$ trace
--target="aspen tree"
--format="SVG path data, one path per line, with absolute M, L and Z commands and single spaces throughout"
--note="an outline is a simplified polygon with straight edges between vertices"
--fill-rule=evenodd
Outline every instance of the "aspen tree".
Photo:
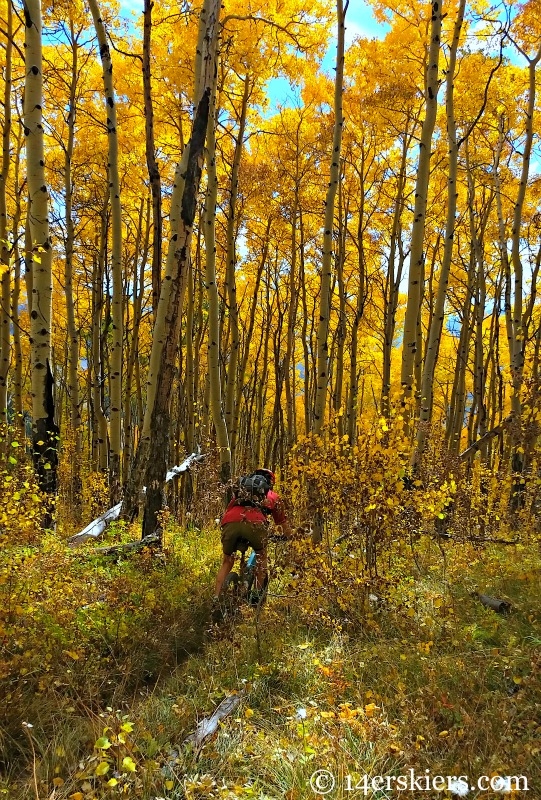
M 267 259 L 270 229 L 272 224 L 272 217 L 269 216 L 261 257 L 258 268 L 253 289 L 254 298 L 250 307 L 250 311 L 245 338 L 245 343 L 240 366 L 239 374 L 241 378 L 238 382 L 235 403 L 235 419 L 234 426 L 238 432 L 240 421 L 240 412 L 243 389 L 245 385 L 246 376 L 250 352 L 250 347 L 256 320 L 256 313 L 258 306 L 258 298 L 261 280 Z
M 154 4 L 154 0 L 144 0 L 143 19 L 143 49 L 142 66 L 145 126 L 145 151 L 152 197 L 152 218 L 153 222 L 152 241 L 152 306 L 155 315 L 160 294 L 161 280 L 162 240 L 162 195 L 160 171 L 156 157 L 154 137 L 154 110 L 152 98 L 151 58 L 152 11 Z
M 520 420 L 522 412 L 522 404 L 520 395 L 523 379 L 525 344 L 525 320 L 523 314 L 523 298 L 524 284 L 522 259 L 520 252 L 523 208 L 527 190 L 534 133 L 533 121 L 536 98 L 536 69 L 541 57 L 541 45 L 533 58 L 528 57 L 525 51 L 515 43 L 517 48 L 525 58 L 528 64 L 528 100 L 525 117 L 525 141 L 523 146 L 521 172 L 516 201 L 514 206 L 511 236 L 511 259 L 513 270 L 513 289 L 512 330 L 513 336 L 511 358 L 512 388 L 511 406 L 514 417 L 513 448 L 513 471 L 522 472 L 524 464 L 523 455 L 519 446 L 520 430 Z M 515 492 L 517 500 L 519 492 Z
M 196 390 L 195 379 L 194 347 L 195 329 L 195 302 L 194 291 L 195 271 L 193 262 L 191 258 L 188 265 L 186 325 L 186 357 L 185 380 L 186 413 L 185 430 L 185 440 L 187 452 L 192 454 L 195 450 L 195 394 Z M 197 264 L 200 259 L 200 231 L 199 229 L 196 259 Z
M 388 265 L 385 282 L 384 300 L 382 386 L 381 406 L 383 415 L 388 417 L 390 413 L 391 371 L 391 361 L 396 322 L 396 313 L 398 305 L 399 288 L 402 277 L 405 258 L 402 243 L 402 226 L 401 222 L 405 201 L 404 194 L 406 179 L 406 171 L 407 157 L 412 135 L 406 131 L 402 139 L 401 159 L 398 175 L 389 249 Z
M 244 86 L 239 119 L 239 126 L 235 144 L 230 182 L 229 207 L 227 212 L 226 251 L 226 286 L 228 299 L 231 340 L 227 373 L 227 384 L 225 400 L 225 418 L 231 450 L 231 470 L 235 473 L 235 458 L 238 433 L 235 426 L 238 416 L 235 406 L 237 380 L 242 384 L 243 376 L 237 376 L 240 342 L 240 336 L 236 281 L 236 248 L 235 244 L 237 219 L 236 210 L 238 194 L 239 173 L 243 149 L 248 105 L 251 90 L 250 75 L 244 77 Z
M 436 120 L 440 46 L 441 46 L 442 6 L 440 0 L 432 0 L 431 5 L 430 40 L 426 70 L 425 111 L 419 147 L 419 154 L 415 192 L 414 218 L 412 226 L 407 301 L 404 324 L 401 373 L 402 403 L 409 416 L 409 401 L 413 394 L 414 371 L 417 348 L 417 326 L 421 303 L 424 260 L 424 239 L 427 199 L 429 182 L 432 138 Z
M 513 351 L 513 325 L 511 305 L 511 269 L 509 259 L 506 224 L 503 213 L 502 202 L 502 193 L 500 173 L 500 162 L 505 136 L 505 122 L 502 114 L 500 115 L 498 127 L 499 136 L 494 158 L 494 166 L 493 170 L 498 224 L 499 251 L 502 267 L 502 278 L 505 284 L 504 295 L 504 309 L 506 332 L 510 359 L 512 363 Z
M 2 165 L 0 171 L 0 269 L 1 277 L 0 342 L 0 421 L 7 422 L 7 400 L 8 374 L 10 363 L 10 321 L 10 288 L 10 256 L 8 239 L 7 200 L 7 184 L 9 176 L 11 160 L 10 144 L 11 132 L 11 100 L 13 13 L 11 0 L 8 0 L 7 7 L 6 37 L 4 75 L 4 95 L 3 99 L 4 115 L 2 131 Z
M 291 212 L 291 259 L 289 275 L 289 302 L 287 336 L 287 342 L 285 359 L 286 367 L 286 382 L 285 380 L 288 445 L 290 448 L 296 439 L 296 386 L 295 332 L 298 301 L 297 278 L 297 256 L 298 252 L 297 237 L 297 223 L 299 199 L 299 129 L 297 126 L 297 142 L 295 166 L 294 202 Z
M 177 256 L 175 260 L 175 269 L 171 275 L 171 290 L 166 312 L 166 336 L 162 347 L 157 379 L 154 405 L 151 416 L 151 431 L 148 460 L 146 471 L 146 496 L 143 523 L 143 536 L 153 533 L 158 522 L 157 515 L 163 506 L 163 495 L 167 466 L 167 444 L 169 437 L 170 422 L 169 405 L 174 376 L 174 370 L 183 295 L 187 277 L 187 266 L 190 255 L 191 240 L 197 205 L 197 198 L 204 159 L 204 148 L 210 112 L 212 89 L 216 74 L 216 57 L 221 0 L 205 0 L 202 15 L 205 20 L 204 32 L 199 60 L 201 73 L 196 76 L 196 101 L 190 141 L 187 146 L 186 170 L 181 203 L 181 221 L 177 245 Z
M 111 398 L 109 446 L 110 452 L 110 490 L 112 503 L 117 502 L 120 490 L 122 416 L 123 312 L 122 247 L 122 211 L 119 173 L 117 119 L 112 60 L 102 17 L 96 0 L 89 0 L 89 6 L 92 14 L 98 40 L 101 61 L 107 112 L 109 194 L 111 210 L 112 245 L 111 254 L 113 285 L 112 308 L 112 343 L 110 355 L 110 386 Z
M 29 249 L 32 254 L 32 299 L 30 316 L 31 372 L 31 384 L 33 427 L 33 458 L 40 488 L 50 496 L 55 494 L 57 486 L 58 438 L 59 429 L 55 422 L 54 383 L 51 362 L 52 263 L 52 250 L 49 232 L 48 209 L 48 189 L 45 179 L 43 113 L 42 30 L 41 5 L 40 0 L 25 0 L 24 5 L 25 31 L 25 72 L 24 122 L 29 202 Z M 47 514 L 45 525 L 52 523 L 51 515 Z
M 272 312 L 270 296 L 270 280 L 266 281 L 266 300 L 267 318 L 262 326 L 263 351 L 262 358 L 256 358 L 256 417 L 255 434 L 253 442 L 253 450 L 251 456 L 251 464 L 255 469 L 261 462 L 263 448 L 262 444 L 264 411 L 266 400 L 266 394 L 268 378 L 268 369 L 270 345 L 271 327 L 269 318 Z
M 452 260 L 457 204 L 458 143 L 454 110 L 454 86 L 457 55 L 465 9 L 465 0 L 460 0 L 457 12 L 448 62 L 446 85 L 446 115 L 448 146 L 447 213 L 443 256 L 441 266 L 434 310 L 429 330 L 420 389 L 420 415 L 416 445 L 412 461 L 413 467 L 418 464 L 424 448 L 432 415 L 434 375 L 442 334 L 449 277 Z
M 205 200 L 204 229 L 205 247 L 205 287 L 207 292 L 209 329 L 208 336 L 207 361 L 210 394 L 209 399 L 212 420 L 215 428 L 220 460 L 220 475 L 223 484 L 229 483 L 232 472 L 232 458 L 229 434 L 222 403 L 222 381 L 220 367 L 220 344 L 221 340 L 219 302 L 216 271 L 216 210 L 218 187 L 218 180 L 216 166 L 216 143 L 215 136 L 216 114 L 216 80 L 212 87 L 206 137 L 207 145 L 206 161 L 207 165 L 207 186 Z M 234 301 L 236 309 L 236 297 Z
M 199 240 L 198 253 L 194 273 L 194 279 L 197 297 L 195 310 L 196 330 L 193 346 L 194 355 L 193 374 L 194 400 L 193 413 L 194 427 L 197 420 L 199 422 L 198 437 L 194 436 L 197 442 L 201 441 L 208 428 L 208 424 L 205 418 L 206 401 L 203 399 L 203 413 L 198 412 L 201 406 L 201 398 L 206 398 L 206 391 L 208 380 L 208 369 L 203 373 L 203 368 L 200 359 L 194 356 L 202 351 L 203 343 L 207 335 L 208 325 L 208 317 L 203 315 L 203 307 L 205 291 L 204 282 L 202 276 L 201 253 L 201 238 L 203 225 L 200 223 L 198 233 Z M 205 376 L 204 387 L 200 387 L 200 377 L 202 372 Z
M 456 364 L 453 376 L 453 385 L 446 429 L 446 438 L 450 452 L 459 453 L 464 419 L 466 396 L 466 376 L 471 335 L 471 309 L 475 283 L 475 266 L 473 250 L 471 247 L 470 262 L 468 270 L 468 282 L 461 315 L 461 326 L 456 358 Z
M 151 434 L 151 420 L 155 399 L 162 352 L 167 333 L 167 315 L 170 304 L 170 296 L 174 289 L 173 275 L 177 274 L 178 258 L 182 250 L 178 243 L 183 237 L 182 201 L 185 185 L 185 175 L 188 167 L 189 147 L 186 146 L 176 167 L 170 199 L 169 228 L 169 236 L 164 273 L 156 312 L 152 338 L 152 344 L 146 384 L 146 405 L 141 434 L 135 456 L 125 483 L 121 514 L 124 519 L 132 519 L 137 515 L 140 494 L 143 484 L 143 478 L 147 465 Z M 195 62 L 194 105 L 197 106 L 201 76 L 204 40 L 209 12 L 205 2 L 200 13 Z M 184 292 L 185 276 L 180 289 Z M 179 299 L 182 304 L 183 293 Z
M 470 436 L 469 446 L 478 437 L 483 437 L 487 430 L 487 415 L 485 399 L 486 383 L 486 371 L 484 361 L 484 339 L 483 326 L 487 295 L 485 267 L 482 249 L 483 240 L 492 202 L 493 195 L 486 201 L 480 213 L 474 210 L 475 198 L 478 191 L 475 185 L 473 173 L 470 163 L 468 143 L 466 143 L 466 165 L 468 185 L 468 211 L 470 230 L 470 239 L 473 255 L 475 274 L 474 287 L 474 323 L 475 327 L 473 400 L 470 412 L 469 428 Z M 481 453 L 486 456 L 484 447 Z M 480 219 L 477 227 L 476 218 Z
M 338 291 L 338 315 L 335 337 L 336 354 L 332 361 L 335 366 L 334 388 L 332 394 L 332 410 L 338 418 L 338 432 L 341 439 L 344 435 L 345 425 L 345 409 L 343 408 L 344 398 L 345 346 L 347 331 L 346 321 L 347 317 L 345 278 L 344 274 L 346 254 L 347 221 L 349 212 L 348 201 L 344 201 L 340 182 L 339 195 L 338 244 L 336 262 L 336 275 Z M 357 294 L 362 296 L 364 287 L 359 283 Z M 360 270 L 359 279 L 364 281 L 364 273 Z
M 20 159 L 22 144 L 22 130 L 17 137 L 17 142 L 14 169 L 14 183 L 16 192 L 15 205 L 12 227 L 14 276 L 11 304 L 11 314 L 13 322 L 13 346 L 14 366 L 13 385 L 15 420 L 16 427 L 21 440 L 25 433 L 22 398 L 23 376 L 23 362 L 21 340 L 21 330 L 19 322 L 19 305 L 21 282 L 21 254 L 19 244 L 19 229 L 22 212 L 21 203 L 22 188 L 19 184 Z
M 315 370 L 311 368 L 310 359 L 310 350 L 308 342 L 313 341 L 313 337 L 308 335 L 308 322 L 311 318 L 313 326 L 313 317 L 309 316 L 307 295 L 305 261 L 304 251 L 305 245 L 305 235 L 303 211 L 300 205 L 298 210 L 299 228 L 299 281 L 301 289 L 302 319 L 301 337 L 303 349 L 303 368 L 304 376 L 303 380 L 304 410 L 305 435 L 312 429 L 313 409 L 313 405 L 314 399 L 312 389 L 313 378 Z
M 358 353 L 359 329 L 365 306 L 367 301 L 368 287 L 365 246 L 365 171 L 366 153 L 363 145 L 361 153 L 360 166 L 357 170 L 359 178 L 359 203 L 356 247 L 358 256 L 358 286 L 355 307 L 351 322 L 349 381 L 347 388 L 346 411 L 346 431 L 350 445 L 354 443 L 356 439 L 359 382 Z M 343 232 L 347 233 L 347 223 Z M 345 240 L 341 246 L 345 249 Z M 345 315 L 345 306 L 341 313 Z
M 148 259 L 151 221 L 151 199 L 149 195 L 146 200 L 142 198 L 140 204 L 139 216 L 135 248 L 135 256 L 133 286 L 133 325 L 128 353 L 125 390 L 126 394 L 124 417 L 124 432 L 123 473 L 127 474 L 131 457 L 133 445 L 133 431 L 132 394 L 136 364 L 138 360 L 139 342 L 139 336 L 141 324 L 145 271 Z M 137 258 L 141 252 L 139 263 Z
M 66 302 L 68 337 L 68 378 L 67 385 L 70 402 L 70 421 L 75 443 L 72 492 L 75 503 L 79 502 L 81 485 L 79 468 L 82 449 L 80 404 L 79 399 L 78 367 L 79 359 L 79 334 L 76 322 L 73 288 L 73 258 L 75 237 L 73 215 L 73 192 L 72 165 L 75 136 L 76 110 L 76 93 L 78 73 L 78 58 L 79 44 L 75 35 L 73 20 L 70 17 L 71 70 L 67 118 L 68 134 L 64 155 L 64 192 L 65 244 L 64 287 Z
M 98 252 L 93 261 L 92 282 L 93 290 L 91 295 L 92 307 L 91 340 L 92 368 L 91 390 L 93 413 L 93 454 L 96 468 L 103 472 L 107 471 L 108 463 L 108 439 L 107 422 L 102 405 L 103 365 L 101 343 L 101 325 L 103 301 L 103 286 L 104 264 L 107 236 L 107 199 L 100 215 L 100 234 L 98 248 Z
M 343 124 L 343 110 L 342 105 L 345 35 L 345 17 L 350 0 L 337 0 L 337 50 L 334 99 L 334 113 L 335 117 L 331 161 L 330 176 L 325 203 L 325 210 L 322 265 L 320 295 L 319 320 L 317 338 L 317 382 L 314 415 L 314 432 L 320 433 L 324 422 L 328 377 L 328 337 L 331 302 L 331 284 L 333 248 L 332 239 L 335 201 L 340 173 L 340 158 Z

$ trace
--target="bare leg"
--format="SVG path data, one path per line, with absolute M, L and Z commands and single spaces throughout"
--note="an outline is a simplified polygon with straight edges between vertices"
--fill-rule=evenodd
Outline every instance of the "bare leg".
M 227 555 L 224 552 L 222 563 L 216 578 L 215 589 L 215 596 L 217 597 L 221 592 L 225 580 L 231 571 L 233 567 L 235 559 L 235 554 Z

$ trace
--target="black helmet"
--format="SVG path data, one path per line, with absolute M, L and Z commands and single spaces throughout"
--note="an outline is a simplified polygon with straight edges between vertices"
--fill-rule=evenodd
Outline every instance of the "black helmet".
M 275 473 L 270 470 L 266 468 L 258 468 L 255 473 L 265 477 L 270 486 L 273 487 L 275 483 Z

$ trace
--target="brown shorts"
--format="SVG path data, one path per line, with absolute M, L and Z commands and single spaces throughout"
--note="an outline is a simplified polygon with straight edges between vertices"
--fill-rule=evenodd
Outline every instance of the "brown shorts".
M 224 555 L 231 555 L 238 549 L 239 539 L 242 539 L 248 542 L 256 552 L 260 551 L 266 547 L 268 531 L 265 523 L 258 523 L 243 521 L 226 523 L 222 529 L 221 539 Z

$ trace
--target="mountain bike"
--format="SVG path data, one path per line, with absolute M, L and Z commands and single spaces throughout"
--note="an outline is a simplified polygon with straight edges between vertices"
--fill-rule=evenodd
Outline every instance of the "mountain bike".
M 252 548 L 247 540 L 239 539 L 237 543 L 237 549 L 241 554 L 238 570 L 230 572 L 226 578 L 220 596 L 220 605 L 213 615 L 213 622 L 230 619 L 238 613 L 242 604 L 247 603 L 253 606 L 255 610 L 259 611 L 267 598 L 269 577 L 267 572 L 264 585 L 255 595 L 255 585 L 257 554 L 253 549 L 247 558 L 247 552 Z M 271 533 L 268 538 L 268 542 L 281 542 L 286 541 L 287 537 Z

